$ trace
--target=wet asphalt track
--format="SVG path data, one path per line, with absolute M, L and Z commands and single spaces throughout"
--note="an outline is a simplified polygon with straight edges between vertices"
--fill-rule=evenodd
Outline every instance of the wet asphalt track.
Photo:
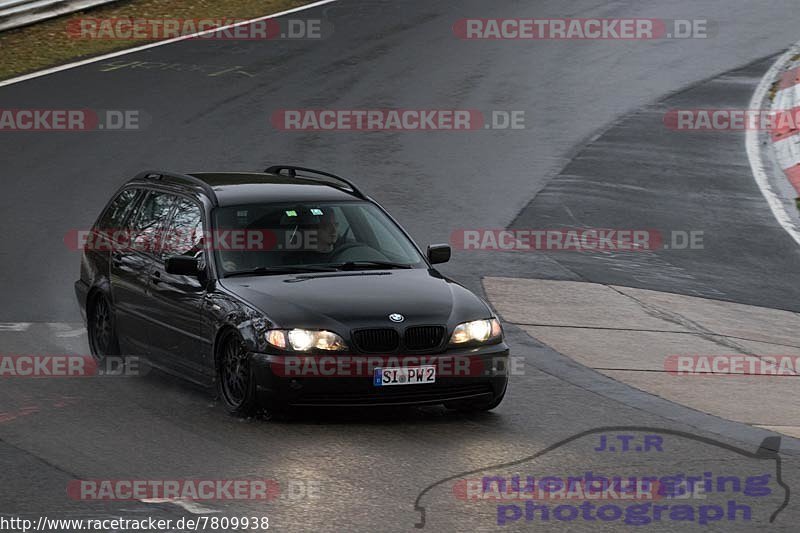
M 341 2 L 302 13 L 332 20 L 335 34 L 321 42 L 183 42 L 116 58 L 0 89 L 0 107 L 140 109 L 153 119 L 143 132 L 5 133 L 0 146 L 3 170 L 1 250 L 4 287 L 0 321 L 79 322 L 72 291 L 79 256 L 63 247 L 64 232 L 89 225 L 113 188 L 142 168 L 256 170 L 277 162 L 305 164 L 351 176 L 390 210 L 421 244 L 447 241 L 453 229 L 593 225 L 705 230 L 708 246 L 703 252 L 606 258 L 545 254 L 458 253 L 443 271 L 479 291 L 481 275 L 535 277 L 609 282 L 797 310 L 793 293 L 800 257 L 772 217 L 750 176 L 740 134 L 712 134 L 702 139 L 663 130 L 659 113 L 671 107 L 745 107 L 770 57 L 795 41 L 796 9 L 788 2 L 571 2 Z M 65 496 L 65 484 L 73 478 L 140 479 L 268 477 L 282 482 L 315 480 L 323 487 L 319 498 L 269 503 L 211 502 L 207 507 L 230 514 L 266 512 L 277 530 L 410 530 L 418 519 L 413 506 L 419 492 L 439 479 L 493 464 L 520 459 L 573 434 L 604 426 L 636 425 L 728 434 L 719 438 L 755 451 L 760 435 L 661 403 L 658 410 L 618 391 L 623 387 L 596 376 L 598 386 L 581 386 L 595 375 L 558 362 L 560 357 L 519 332 L 510 331 L 514 353 L 526 359 L 525 375 L 516 377 L 505 403 L 493 414 L 466 417 L 435 409 L 372 412 L 306 413 L 290 424 L 228 418 L 203 392 L 161 376 L 122 381 L 6 381 L 0 389 L 1 514 L 56 517 L 106 515 L 181 517 L 190 513 L 170 504 L 75 502 Z M 637 42 L 462 42 L 453 38 L 451 27 L 456 18 L 469 17 L 704 17 L 718 22 L 718 34 L 708 40 Z M 528 118 L 524 131 L 456 133 L 285 133 L 273 130 L 268 119 L 276 108 L 453 108 L 525 110 Z M 85 349 L 84 340 L 33 328 L 30 334 L 0 332 L 4 353 L 60 353 Z M 491 527 L 492 519 L 467 509 L 458 514 L 436 513 L 437 505 L 453 508 L 447 494 L 429 494 L 429 528 L 464 531 Z M 696 445 L 673 457 L 648 457 L 646 464 L 655 470 L 722 460 L 718 448 Z M 552 456 L 552 471 L 603 466 L 612 469 L 631 462 L 623 456 L 600 459 L 567 453 Z M 207 66 L 204 73 L 119 67 L 134 61 Z M 799 513 L 791 502 L 773 528 L 791 531 Z M 788 485 L 800 487 L 796 455 L 783 458 Z M 572 522 L 569 529 L 617 530 L 619 524 Z M 687 526 L 664 521 L 657 530 L 680 530 Z M 725 523 L 719 531 L 755 528 Z M 574 374 L 553 375 L 556 366 Z M 235 67 L 219 77 L 207 74 Z

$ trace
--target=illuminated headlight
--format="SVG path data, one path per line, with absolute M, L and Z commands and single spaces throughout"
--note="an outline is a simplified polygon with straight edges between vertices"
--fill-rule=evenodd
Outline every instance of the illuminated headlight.
M 346 346 L 342 338 L 333 332 L 327 331 L 319 331 L 299 329 L 293 329 L 291 330 L 269 330 L 266 334 L 266 339 L 269 344 L 280 349 L 290 349 L 296 351 L 308 351 L 313 349 L 329 351 L 336 351 L 345 350 Z
M 472 321 L 460 324 L 455 328 L 450 340 L 450 344 L 458 345 L 472 342 L 475 343 L 484 343 L 502 337 L 502 329 L 498 320 L 493 318 L 492 319 Z

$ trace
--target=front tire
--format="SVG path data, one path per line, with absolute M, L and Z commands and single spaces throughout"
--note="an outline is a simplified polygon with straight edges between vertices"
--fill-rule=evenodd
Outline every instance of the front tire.
M 223 334 L 219 342 L 218 361 L 218 377 L 217 381 L 219 397 L 228 412 L 237 416 L 251 416 L 258 408 L 258 401 L 251 363 L 241 338 L 237 332 L 231 330 Z

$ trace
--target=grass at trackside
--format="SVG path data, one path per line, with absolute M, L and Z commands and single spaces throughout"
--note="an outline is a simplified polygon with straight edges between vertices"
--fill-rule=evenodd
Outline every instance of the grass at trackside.
M 80 59 L 103 54 L 151 42 L 153 40 L 134 40 L 124 41 L 93 39 L 78 39 L 67 35 L 67 24 L 72 18 L 87 17 L 103 19 L 128 17 L 145 18 L 211 18 L 244 19 L 255 18 L 310 3 L 313 0 L 124 0 L 104 6 L 67 15 L 37 23 L 33 25 L 0 33 L 0 53 L 3 59 L 0 63 L 0 80 Z
M 780 83 L 780 80 L 775 80 L 771 85 L 768 92 L 768 98 L 770 102 L 773 102 L 777 94 Z

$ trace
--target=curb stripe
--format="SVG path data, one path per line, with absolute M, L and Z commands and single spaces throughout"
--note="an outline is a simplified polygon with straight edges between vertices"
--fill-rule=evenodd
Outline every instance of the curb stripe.
M 787 178 L 800 197 L 800 127 L 791 120 L 787 120 L 783 126 L 775 128 L 770 132 L 776 157 Z M 795 66 L 779 74 L 778 80 L 778 90 L 771 105 L 771 110 L 776 113 L 791 113 L 794 119 L 800 112 L 800 67 Z
M 771 135 L 773 143 L 778 142 L 788 137 L 796 135 L 800 133 L 800 106 L 795 107 L 787 110 L 783 109 L 771 109 L 775 112 L 776 127 L 771 129 Z
M 773 109 L 788 109 L 793 107 L 795 102 L 800 101 L 800 84 L 778 90 L 776 94 L 775 98 L 771 107 Z
M 781 90 L 789 88 L 796 86 L 800 84 L 800 67 L 795 68 L 784 72 L 781 76 L 778 85 L 778 89 Z
M 800 193 L 800 164 L 793 167 L 784 169 L 784 172 L 789 180 L 796 190 Z
M 782 138 L 773 141 L 773 147 L 778 160 L 781 164 L 781 168 L 788 168 L 800 163 L 800 136 L 796 135 L 788 135 Z
M 745 148 L 754 179 L 776 220 L 786 231 L 799 246 L 800 244 L 800 227 L 795 221 L 796 215 L 790 212 L 790 208 L 787 203 L 775 190 L 769 177 L 773 173 L 771 162 L 767 162 L 762 147 L 760 132 L 750 128 L 745 135 Z M 761 79 L 758 84 L 750 100 L 749 109 L 763 109 L 766 105 L 768 93 L 775 83 L 786 70 L 784 66 L 790 63 L 795 56 L 800 52 L 800 40 L 778 57 Z

